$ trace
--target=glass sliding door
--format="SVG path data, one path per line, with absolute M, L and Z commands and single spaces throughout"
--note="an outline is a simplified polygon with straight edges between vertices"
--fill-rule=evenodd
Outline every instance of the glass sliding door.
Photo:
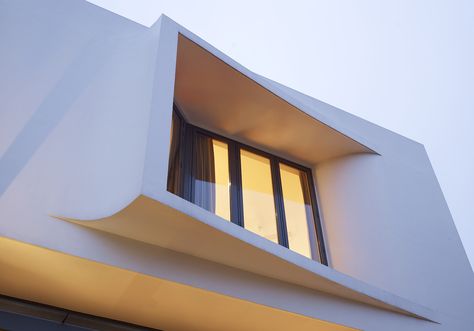
M 243 222 L 245 228 L 266 238 L 274 242 L 278 243 L 278 236 L 276 216 L 270 159 L 241 148 L 240 152 L 243 208 Z

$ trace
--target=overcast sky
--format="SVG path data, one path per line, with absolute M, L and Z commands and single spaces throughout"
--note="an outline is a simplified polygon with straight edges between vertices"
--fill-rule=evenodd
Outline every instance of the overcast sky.
M 273 1 L 241 0 L 237 1 L 123 0 L 90 0 L 92 2 L 150 27 L 162 12 L 187 28 L 249 69 L 368 120 L 420 142 L 425 145 L 470 260 L 474 265 L 474 130 L 470 127 L 474 126 L 474 1 L 418 1 L 414 0 L 358 1 Z

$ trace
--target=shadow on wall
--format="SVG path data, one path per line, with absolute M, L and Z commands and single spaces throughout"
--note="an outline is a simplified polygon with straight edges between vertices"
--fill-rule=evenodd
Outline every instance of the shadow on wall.
M 38 107 L 31 118 L 27 122 L 0 159 L 0 197 L 7 190 L 9 186 L 52 131 L 58 124 L 78 98 L 106 63 L 113 53 L 114 49 L 113 45 L 99 34 L 92 39 L 72 61 L 69 66 L 50 93 L 44 97 L 43 101 Z

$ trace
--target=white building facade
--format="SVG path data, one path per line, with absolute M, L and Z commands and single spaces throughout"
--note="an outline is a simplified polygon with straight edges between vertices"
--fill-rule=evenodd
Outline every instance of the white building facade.
M 183 27 L 163 15 L 150 29 L 81 0 L 4 1 L 0 2 L 0 302 L 0 329 L 18 330 L 98 330 L 414 330 L 474 330 L 474 276 L 424 147 L 420 144 L 249 71 Z

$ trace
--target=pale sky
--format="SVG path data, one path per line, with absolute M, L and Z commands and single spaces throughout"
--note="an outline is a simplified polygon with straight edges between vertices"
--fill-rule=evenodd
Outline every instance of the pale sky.
M 474 1 L 419 1 L 413 0 L 309 1 L 243 0 L 238 1 L 210 0 L 195 1 L 167 0 L 92 0 L 89 1 L 143 24 L 149 26 L 163 13 L 190 30 L 249 69 L 274 80 L 415 140 L 425 145 L 471 263 L 474 266 L 474 133 L 471 127 L 474 123 Z

